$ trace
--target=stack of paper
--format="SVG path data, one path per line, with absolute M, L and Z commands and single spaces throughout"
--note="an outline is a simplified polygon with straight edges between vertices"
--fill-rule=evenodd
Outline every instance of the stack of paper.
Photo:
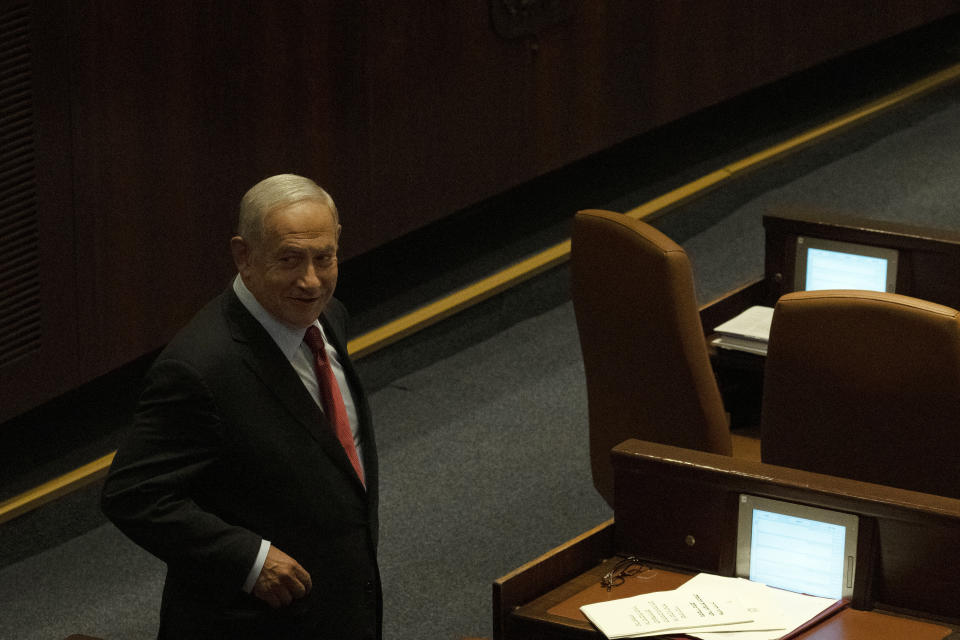
M 839 607 L 839 601 L 789 592 L 739 578 L 728 578 L 707 574 L 699 574 L 674 591 L 664 591 L 583 606 L 580 611 L 609 638 L 632 638 L 681 633 L 707 640 L 775 640 L 786 636 L 832 607 Z
M 766 355 L 770 329 L 774 308 L 763 306 L 752 306 L 740 314 L 714 328 L 714 332 L 719 335 L 712 340 L 713 345 L 723 348 L 745 351 L 762 355 Z

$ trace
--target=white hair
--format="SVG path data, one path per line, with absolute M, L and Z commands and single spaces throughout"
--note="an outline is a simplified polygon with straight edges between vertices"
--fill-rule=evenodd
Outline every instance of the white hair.
M 327 192 L 310 179 L 294 174 L 279 174 L 264 179 L 248 190 L 241 200 L 237 233 L 248 242 L 258 244 L 262 241 L 264 216 L 272 210 L 304 200 L 317 200 L 330 208 L 335 226 L 339 223 L 339 216 L 333 199 Z

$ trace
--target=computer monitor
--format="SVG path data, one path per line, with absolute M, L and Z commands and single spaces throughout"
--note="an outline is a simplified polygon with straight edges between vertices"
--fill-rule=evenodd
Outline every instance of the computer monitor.
M 851 514 L 750 495 L 740 494 L 736 565 L 737 576 L 775 587 L 806 594 L 837 599 L 852 597 L 856 560 L 858 529 L 858 516 Z
M 797 240 L 794 290 L 850 289 L 895 292 L 899 252 L 894 249 L 869 245 L 865 245 L 813 237 L 799 236 Z

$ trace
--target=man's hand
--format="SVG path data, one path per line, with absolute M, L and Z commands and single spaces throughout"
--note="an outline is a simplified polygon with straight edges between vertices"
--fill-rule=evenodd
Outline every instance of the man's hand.
M 268 551 L 263 567 L 253 589 L 253 594 L 266 602 L 274 609 L 289 605 L 293 600 L 304 597 L 310 590 L 312 586 L 311 578 L 308 572 L 292 558 L 272 545 Z

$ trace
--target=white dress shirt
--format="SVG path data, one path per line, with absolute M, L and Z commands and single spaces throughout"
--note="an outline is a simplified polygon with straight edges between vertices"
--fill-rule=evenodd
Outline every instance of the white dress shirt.
M 279 321 L 263 307 L 245 285 L 238 273 L 233 282 L 233 289 L 242 304 L 264 328 L 280 349 L 296 372 L 318 407 L 323 410 L 318 384 L 313 362 L 313 355 L 309 347 L 303 340 L 307 328 L 293 329 Z M 318 321 L 314 321 L 324 339 L 327 356 L 341 392 L 349 421 L 361 467 L 363 470 L 363 459 L 356 405 L 345 376 L 340 356 L 327 338 L 322 326 Z M 251 593 L 261 571 L 270 547 L 270 541 L 263 539 L 258 555 L 243 586 L 244 592 Z

